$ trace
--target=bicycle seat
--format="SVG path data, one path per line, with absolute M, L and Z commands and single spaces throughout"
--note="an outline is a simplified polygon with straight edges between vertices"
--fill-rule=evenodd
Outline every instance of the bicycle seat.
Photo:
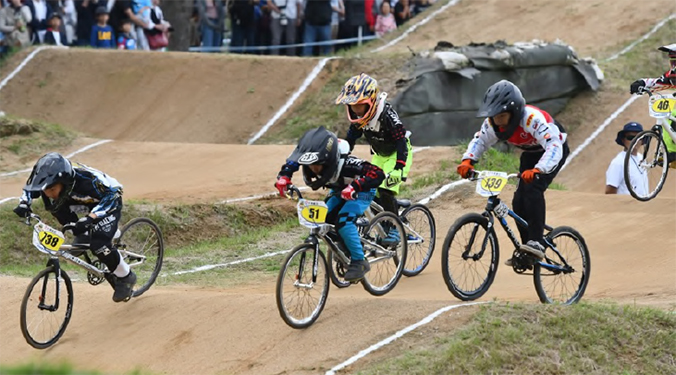
M 411 206 L 412 204 L 410 200 L 406 199 L 397 199 L 397 203 L 399 207 L 407 208 Z

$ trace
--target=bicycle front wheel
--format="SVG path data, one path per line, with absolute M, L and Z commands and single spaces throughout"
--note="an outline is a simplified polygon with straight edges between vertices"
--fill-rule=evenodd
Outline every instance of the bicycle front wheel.
M 56 343 L 65 331 L 71 318 L 73 303 L 73 292 L 71 279 L 63 269 L 58 276 L 54 267 L 48 267 L 40 272 L 30 283 L 23 298 L 20 313 L 20 325 L 22 333 L 28 344 L 37 349 L 45 349 Z
M 499 258 L 499 246 L 497 238 L 493 229 L 488 227 L 488 219 L 480 214 L 476 213 L 469 213 L 461 217 L 450 227 L 442 249 L 442 273 L 446 284 L 450 292 L 456 297 L 464 301 L 474 300 L 484 295 L 490 287 L 496 275 Z
M 585 241 L 578 231 L 570 227 L 562 226 L 554 228 L 546 237 L 552 249 L 548 249 L 546 259 L 536 264 L 534 268 L 534 283 L 536 291 L 542 303 L 553 303 L 570 304 L 578 302 L 584 294 L 589 280 L 590 270 L 590 263 L 589 252 Z
M 407 259 L 406 264 L 402 272 L 404 276 L 411 277 L 420 274 L 428 265 L 434 251 L 436 240 L 436 229 L 434 217 L 431 212 L 425 205 L 420 204 L 416 204 L 407 208 L 400 216 L 402 222 L 405 228 L 407 240 Z
M 306 328 L 313 324 L 321 313 L 325 305 L 329 291 L 329 273 L 325 255 L 320 251 L 315 251 L 314 245 L 302 244 L 291 250 L 284 260 L 277 280 L 276 291 L 276 301 L 280 315 L 287 325 L 297 329 Z M 316 265 L 317 273 L 313 274 Z
M 669 169 L 666 146 L 658 133 L 652 130 L 648 130 L 640 133 L 633 139 L 625 155 L 624 166 L 624 178 L 626 186 L 632 196 L 639 201 L 648 201 L 656 197 L 662 189 L 665 182 Z
M 395 287 L 401 276 L 406 261 L 407 249 L 406 233 L 400 219 L 395 214 L 388 212 L 381 212 L 371 220 L 362 237 L 362 242 L 365 259 L 370 263 L 371 269 L 362 280 L 362 284 L 365 290 L 371 294 L 377 296 L 385 295 Z
M 164 249 L 162 233 L 159 227 L 151 220 L 147 218 L 135 218 L 126 224 L 121 231 L 121 235 L 116 243 L 116 247 L 120 250 L 123 257 L 137 276 L 137 283 L 133 292 L 132 297 L 138 297 L 150 288 L 155 281 L 161 270 L 163 261 Z

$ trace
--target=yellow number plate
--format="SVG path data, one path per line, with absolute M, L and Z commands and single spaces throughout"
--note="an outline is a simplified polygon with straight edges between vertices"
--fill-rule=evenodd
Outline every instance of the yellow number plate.
M 325 202 L 321 201 L 317 201 L 299 200 L 298 207 L 298 212 L 299 220 L 300 224 L 310 228 L 315 227 L 320 224 L 324 224 L 328 213 L 328 208 Z
M 489 191 L 496 192 L 500 192 L 507 183 L 507 179 L 503 177 L 497 176 L 493 176 L 489 177 L 481 179 L 481 185 L 484 190 Z
M 61 246 L 64 242 L 64 238 L 61 237 L 54 233 L 46 231 L 39 231 L 38 235 L 40 243 L 46 248 L 53 251 L 58 251 Z
M 672 99 L 665 98 L 657 100 L 652 104 L 652 110 L 657 113 L 670 113 L 674 108 L 676 103 L 676 99 Z

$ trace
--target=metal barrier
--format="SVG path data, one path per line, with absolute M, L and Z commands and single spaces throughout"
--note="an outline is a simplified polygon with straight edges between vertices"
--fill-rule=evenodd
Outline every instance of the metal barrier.
M 380 38 L 376 36 L 365 36 L 363 37 L 359 37 L 343 39 L 339 39 L 319 42 L 290 44 L 286 45 L 266 46 L 257 46 L 235 47 L 230 46 L 212 47 L 190 47 L 189 52 L 240 52 L 253 51 L 276 50 L 309 46 L 315 46 L 338 45 L 352 43 L 356 42 L 360 44 L 365 41 L 368 41 Z

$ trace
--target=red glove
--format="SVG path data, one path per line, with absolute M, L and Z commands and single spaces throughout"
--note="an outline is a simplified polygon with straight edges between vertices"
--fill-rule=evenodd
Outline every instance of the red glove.
M 346 186 L 341 192 L 341 198 L 345 200 L 353 200 L 355 197 L 356 193 L 354 187 L 351 185 Z
M 285 176 L 280 176 L 275 184 L 275 187 L 278 189 L 280 196 L 285 197 L 288 185 L 291 185 L 291 180 L 290 178 Z
M 542 173 L 541 172 L 538 168 L 534 168 L 525 171 L 521 173 L 521 179 L 526 183 L 531 183 L 536 178 L 536 174 Z
M 471 163 L 471 159 L 464 159 L 461 164 L 457 166 L 457 173 L 463 178 L 468 178 L 474 169 Z

